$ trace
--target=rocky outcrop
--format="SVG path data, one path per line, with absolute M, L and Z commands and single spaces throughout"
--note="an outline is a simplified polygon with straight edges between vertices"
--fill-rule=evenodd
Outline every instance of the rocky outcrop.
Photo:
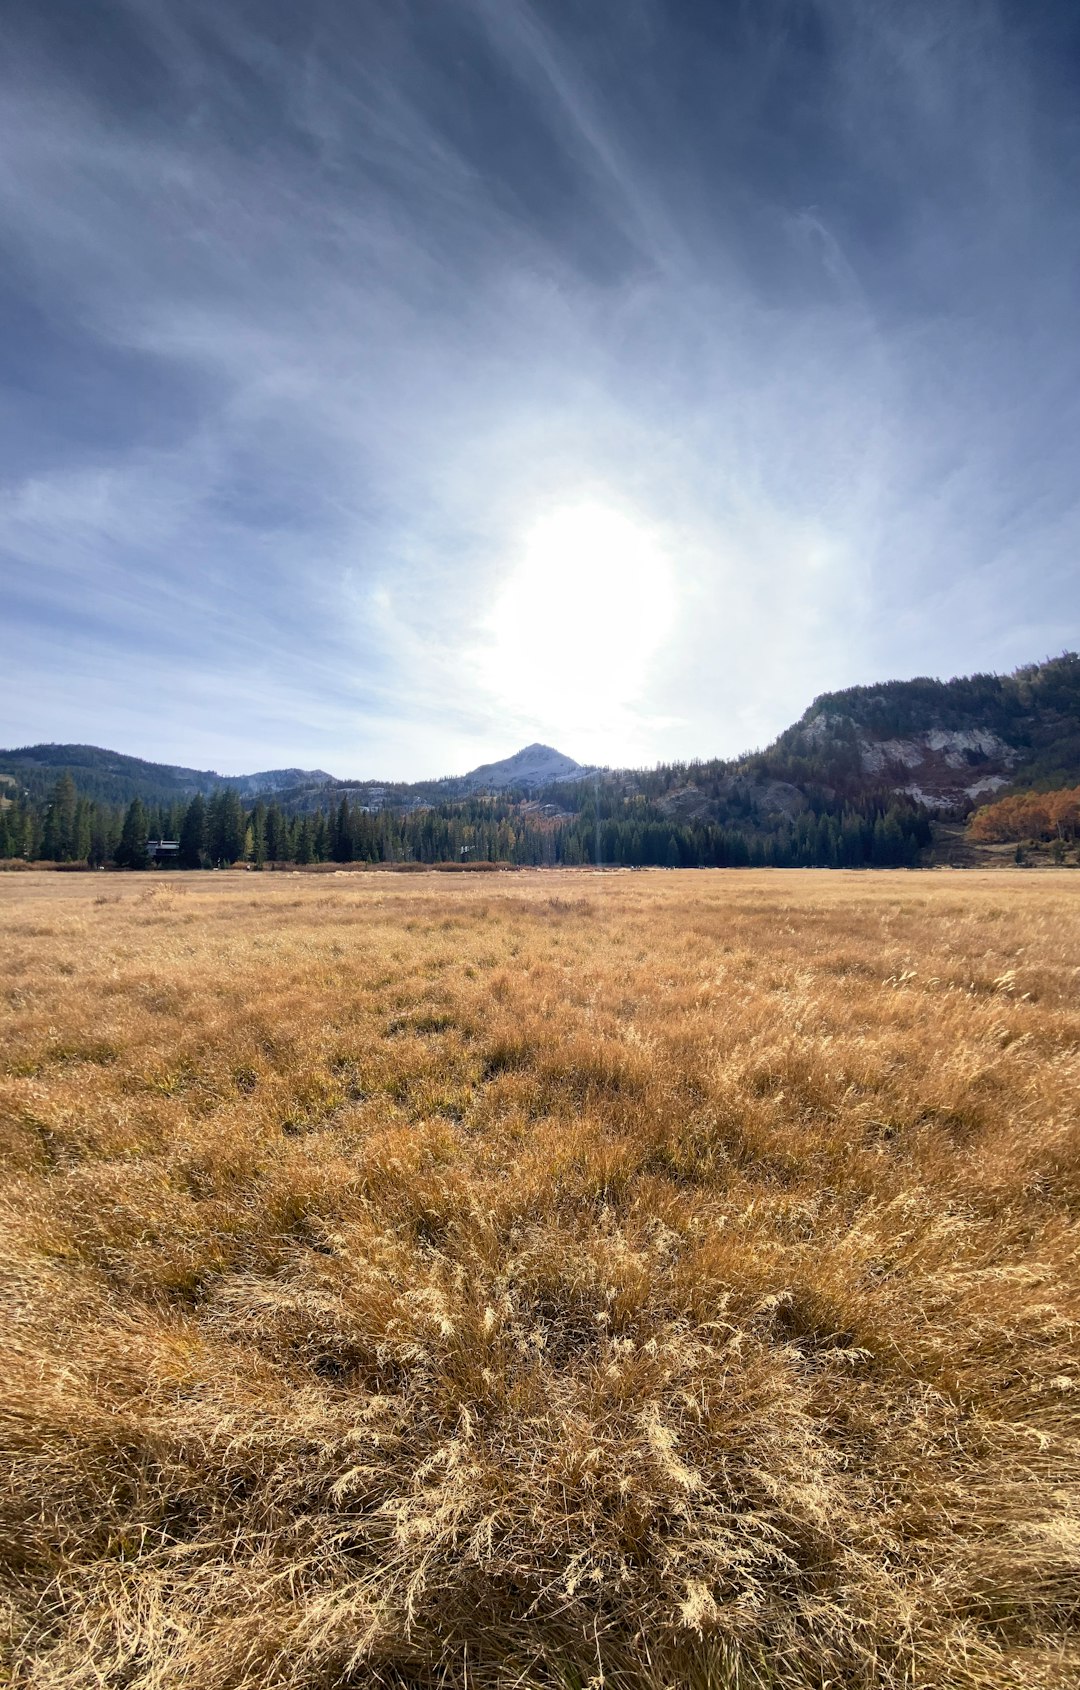
M 593 771 L 553 748 L 537 742 L 500 761 L 478 767 L 462 778 L 462 785 L 468 791 L 497 791 L 517 787 L 537 787 L 584 777 Z
M 902 791 L 932 809 L 950 809 L 963 802 L 978 800 L 1008 784 L 1012 773 L 1020 759 L 1020 753 L 987 727 L 962 730 L 932 729 L 917 735 L 879 740 L 860 734 L 856 739 L 862 770 L 869 775 L 883 776 Z

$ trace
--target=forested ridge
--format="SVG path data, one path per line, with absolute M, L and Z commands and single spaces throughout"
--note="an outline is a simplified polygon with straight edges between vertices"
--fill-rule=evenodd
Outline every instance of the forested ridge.
M 58 775 L 66 771 L 74 777 L 79 794 L 110 805 L 127 804 L 135 797 L 158 807 L 188 800 L 198 792 L 207 798 L 220 788 L 232 788 L 242 796 L 253 797 L 269 791 L 284 792 L 314 785 L 332 785 L 333 777 L 323 770 L 280 769 L 239 776 L 223 776 L 215 771 L 158 763 L 87 744 L 41 744 L 0 751 L 0 780 L 6 775 L 20 790 L 41 801 L 49 798 Z
M 593 863 L 651 866 L 913 866 L 930 840 L 929 817 L 911 800 L 886 796 L 856 804 L 812 796 L 798 817 L 768 821 L 746 816 L 741 826 L 698 820 L 675 821 L 644 793 L 627 794 L 610 784 L 586 783 L 558 794 L 561 807 L 519 795 L 472 798 L 403 810 L 388 806 L 376 811 L 342 800 L 331 809 L 290 816 L 279 803 L 260 800 L 248 809 L 231 787 L 166 805 L 147 805 L 137 797 L 125 809 L 79 795 L 71 774 L 63 773 L 44 802 L 21 795 L 0 812 L 0 858 L 135 869 L 151 866 L 149 842 L 167 838 L 180 844 L 170 861 L 191 870 L 247 863 L 259 869 L 273 864 L 490 862 L 523 866 Z
M 512 788 L 496 794 L 467 790 L 468 777 L 412 783 L 342 782 L 319 770 L 285 769 L 238 777 L 148 762 L 87 745 L 41 745 L 0 753 L 0 858 L 136 867 L 148 864 L 147 840 L 179 840 L 179 863 L 190 869 L 236 863 L 265 864 L 491 862 L 516 865 L 601 863 L 670 866 L 889 866 L 919 863 L 932 838 L 928 813 L 895 777 L 868 769 L 865 748 L 937 731 L 996 735 L 1011 790 L 1045 790 L 1074 785 L 1080 777 L 1080 656 L 1071 652 L 1007 675 L 978 674 L 946 681 L 918 678 L 823 694 L 771 746 L 734 760 L 715 759 L 594 775 L 540 789 Z M 969 755 L 975 777 L 984 754 L 974 746 Z M 975 807 L 961 795 L 960 816 Z
M 858 742 L 900 740 L 939 730 L 962 733 L 973 730 L 994 735 L 1018 755 L 1011 782 L 1020 787 L 1061 785 L 1080 777 L 1080 656 L 1072 651 L 1041 663 L 1026 665 L 1009 674 L 976 674 L 942 681 L 926 677 L 861 686 L 819 695 L 800 720 L 782 733 L 771 747 L 744 760 L 749 769 L 791 782 L 823 781 L 840 789 L 857 788 L 864 779 Z M 972 767 L 977 770 L 980 754 L 972 752 Z

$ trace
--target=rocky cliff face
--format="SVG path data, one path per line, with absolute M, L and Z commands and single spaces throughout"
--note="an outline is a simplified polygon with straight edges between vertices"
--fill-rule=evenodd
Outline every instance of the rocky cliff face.
M 900 766 L 912 776 L 900 788 L 930 808 L 953 808 L 965 799 L 983 801 L 1000 788 L 1007 785 L 1022 755 L 989 729 L 974 728 L 960 731 L 931 730 L 918 738 L 861 742 L 860 752 L 864 769 L 871 773 L 893 772 Z
M 1061 785 L 1080 777 L 1080 658 L 1072 653 L 1004 676 L 978 675 L 944 682 L 923 678 L 823 695 L 765 752 L 745 760 L 746 768 L 804 787 L 815 785 L 855 796 L 870 789 L 903 792 L 937 812 L 963 811 L 1014 784 Z
M 658 807 L 664 815 L 679 822 L 715 822 L 724 820 L 734 812 L 743 814 L 754 821 L 768 824 L 791 821 L 808 809 L 808 802 L 803 792 L 791 783 L 771 779 L 751 780 L 739 775 L 727 775 L 711 782 L 707 791 L 694 780 L 673 788 L 658 799 Z
M 969 802 L 986 801 L 994 792 L 1010 783 L 1024 753 L 989 727 L 931 728 L 905 735 L 876 736 L 866 732 L 848 715 L 821 714 L 805 728 L 805 739 L 828 754 L 830 747 L 845 751 L 854 746 L 861 772 L 871 784 L 888 786 L 903 792 L 932 809 L 952 809 Z

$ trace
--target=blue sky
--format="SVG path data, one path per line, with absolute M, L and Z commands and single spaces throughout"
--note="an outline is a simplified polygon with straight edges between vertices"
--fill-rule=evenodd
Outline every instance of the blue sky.
M 413 778 L 458 771 L 537 739 L 611 765 L 736 752 L 767 741 L 823 690 L 895 676 L 1003 669 L 1080 644 L 1080 337 L 1078 333 L 1080 8 L 1034 0 L 307 0 L 6 0 L 0 30 L 0 554 L 4 615 L 0 741 L 76 740 L 229 772 L 300 763 L 347 775 Z

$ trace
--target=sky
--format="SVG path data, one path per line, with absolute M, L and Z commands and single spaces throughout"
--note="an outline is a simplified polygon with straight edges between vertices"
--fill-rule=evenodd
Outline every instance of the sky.
M 0 35 L 0 744 L 75 741 L 228 773 L 297 765 L 357 778 L 416 779 L 459 772 L 538 739 L 584 761 L 620 766 L 734 754 L 767 743 L 822 691 L 895 677 L 1008 669 L 1080 644 L 1080 7 L 1067 0 L 285 0 L 3 0 Z

